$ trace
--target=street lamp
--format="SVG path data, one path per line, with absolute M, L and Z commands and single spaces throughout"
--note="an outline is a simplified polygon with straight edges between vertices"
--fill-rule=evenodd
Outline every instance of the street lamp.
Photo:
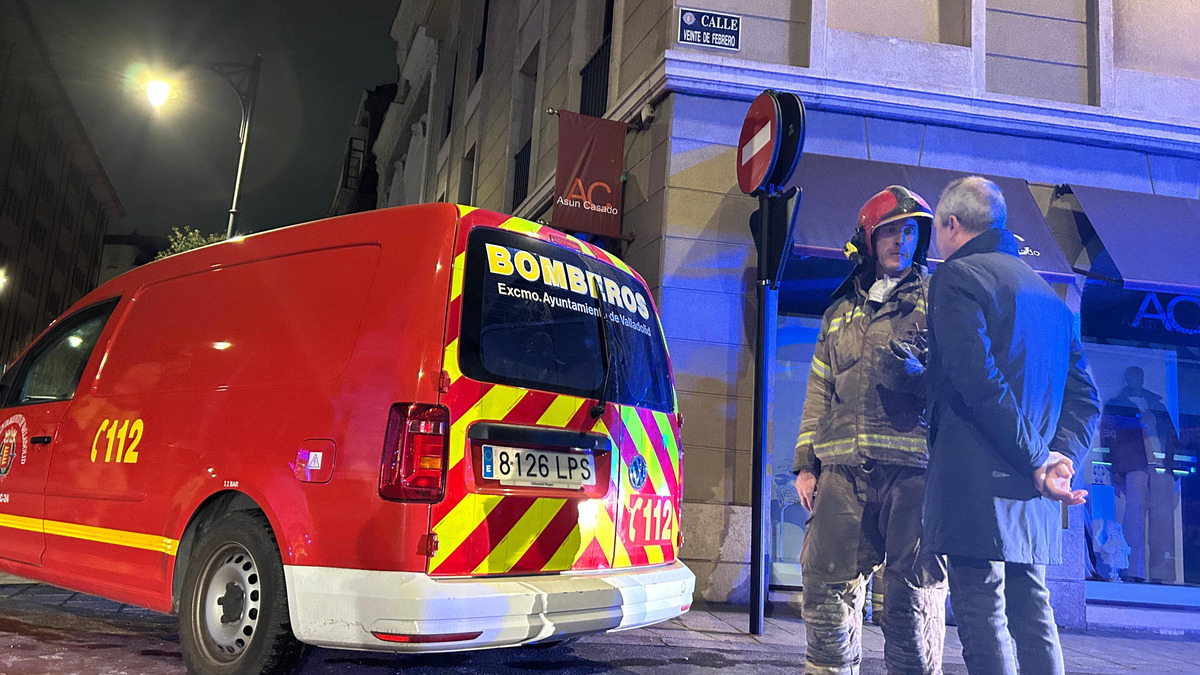
M 233 88 L 238 97 L 242 112 L 241 126 L 239 132 L 240 151 L 232 201 L 227 230 L 227 239 L 231 239 L 235 230 L 239 197 L 250 124 L 252 117 L 262 60 L 262 54 L 257 54 L 251 63 L 231 62 L 198 62 L 188 65 L 197 65 L 205 67 L 224 78 Z M 145 90 L 151 104 L 160 108 L 172 97 L 171 86 L 167 81 L 153 80 L 145 83 Z

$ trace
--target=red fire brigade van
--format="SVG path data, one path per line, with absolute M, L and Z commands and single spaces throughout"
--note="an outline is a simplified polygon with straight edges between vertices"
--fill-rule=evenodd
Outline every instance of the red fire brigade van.
M 641 278 L 618 259 L 587 243 L 527 221 L 443 203 L 364 213 L 290 227 L 198 249 L 135 269 L 93 290 L 40 336 L 0 380 L 0 570 L 163 612 L 178 612 L 185 661 L 194 673 L 287 673 L 300 660 L 304 645 L 412 652 L 461 650 L 563 640 L 579 634 L 643 626 L 679 615 L 690 607 L 695 577 L 680 561 L 681 426 L 665 344 L 651 296 Z

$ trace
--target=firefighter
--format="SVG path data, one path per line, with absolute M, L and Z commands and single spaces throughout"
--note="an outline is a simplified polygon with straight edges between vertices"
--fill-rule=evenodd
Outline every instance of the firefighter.
M 945 562 L 921 551 L 921 517 L 928 457 L 925 414 L 924 367 L 928 273 L 925 265 L 933 213 L 921 196 L 895 184 L 872 196 L 860 210 L 856 231 L 845 252 L 856 265 L 824 314 L 811 369 L 793 467 L 801 504 L 811 512 L 801 552 L 804 587 L 802 611 L 807 637 L 807 673 L 857 673 L 861 659 L 861 633 L 866 580 L 886 560 L 882 622 L 887 670 L 892 673 L 937 673 L 941 672 L 946 585 Z

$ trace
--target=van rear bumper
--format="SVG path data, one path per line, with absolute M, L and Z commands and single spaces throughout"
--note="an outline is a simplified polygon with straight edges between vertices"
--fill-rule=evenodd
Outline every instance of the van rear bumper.
M 529 576 L 465 578 L 433 578 L 426 574 L 285 565 L 292 629 L 299 641 L 331 648 L 405 652 L 446 652 L 518 645 L 585 634 L 629 629 L 653 624 L 681 615 L 691 605 L 696 577 L 681 561 L 665 565 L 625 570 Z M 448 642 L 399 642 L 377 638 L 376 633 L 392 636 L 454 636 L 459 638 Z

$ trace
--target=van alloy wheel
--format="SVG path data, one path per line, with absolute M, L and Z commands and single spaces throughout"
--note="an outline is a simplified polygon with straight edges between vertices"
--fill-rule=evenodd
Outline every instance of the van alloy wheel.
M 202 576 L 203 581 L 199 590 L 204 594 L 197 605 L 199 610 L 191 619 L 197 623 L 195 632 L 208 638 L 201 643 L 212 660 L 219 663 L 235 661 L 245 650 L 257 628 L 260 611 L 261 591 L 257 566 L 249 552 L 241 544 L 231 543 L 220 549 L 208 562 Z

